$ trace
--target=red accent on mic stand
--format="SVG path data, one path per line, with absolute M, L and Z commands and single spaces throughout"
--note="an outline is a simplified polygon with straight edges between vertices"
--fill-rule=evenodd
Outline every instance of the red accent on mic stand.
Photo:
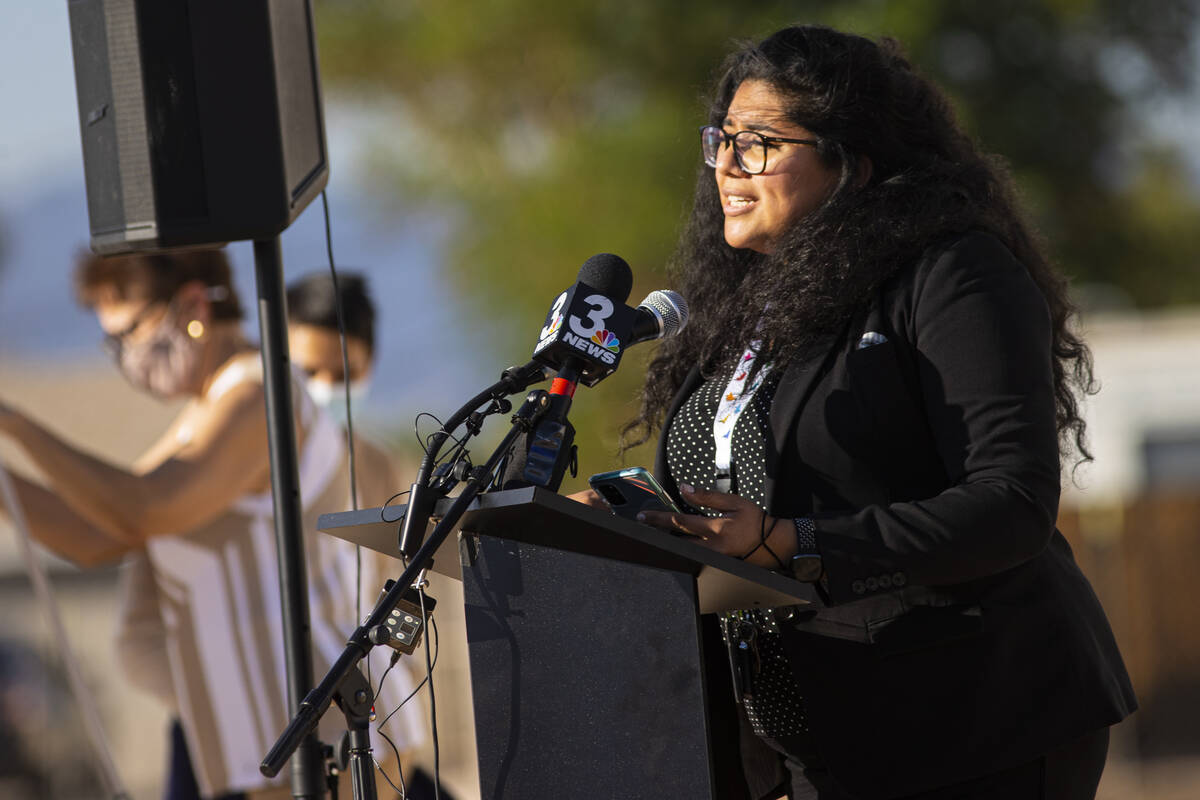
M 576 382 L 565 378 L 557 377 L 553 381 L 548 394 L 564 396 L 572 399 L 577 386 Z

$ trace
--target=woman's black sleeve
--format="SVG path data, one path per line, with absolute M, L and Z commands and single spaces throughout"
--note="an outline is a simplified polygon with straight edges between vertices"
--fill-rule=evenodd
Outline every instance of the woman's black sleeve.
M 1002 572 L 1037 556 L 1046 546 L 1054 530 L 1060 487 L 1060 470 L 1051 349 L 1051 321 L 1044 298 L 1027 271 L 998 240 L 988 236 L 972 234 L 918 267 L 905 313 L 916 354 L 923 403 L 933 441 L 950 482 L 948 488 L 929 499 L 868 507 L 851 514 L 816 516 L 817 539 L 834 603 L 860 599 L 865 583 L 943 585 L 959 583 Z

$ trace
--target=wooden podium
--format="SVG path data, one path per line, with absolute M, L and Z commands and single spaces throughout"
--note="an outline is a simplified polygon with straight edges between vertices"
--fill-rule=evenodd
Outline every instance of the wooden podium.
M 462 580 L 482 797 L 491 800 L 545 800 L 565 798 L 716 798 L 712 774 L 698 615 L 717 611 L 821 603 L 811 586 L 719 554 L 681 537 L 634 523 L 536 487 L 482 494 L 462 518 L 456 543 L 450 537 L 435 554 L 432 570 Z M 395 554 L 403 506 L 321 515 L 319 530 L 389 555 Z

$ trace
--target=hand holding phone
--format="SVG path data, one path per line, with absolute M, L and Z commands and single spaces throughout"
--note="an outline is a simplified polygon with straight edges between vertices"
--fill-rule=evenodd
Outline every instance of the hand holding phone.
M 669 495 L 654 478 L 649 471 L 642 467 L 633 467 L 620 470 L 596 474 L 589 478 L 589 483 L 592 487 L 618 516 L 633 520 L 641 511 L 656 511 L 679 512 L 678 508 Z

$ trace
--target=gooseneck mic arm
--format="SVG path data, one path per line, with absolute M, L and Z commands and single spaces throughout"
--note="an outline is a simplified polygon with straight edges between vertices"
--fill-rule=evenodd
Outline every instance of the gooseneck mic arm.
M 371 614 L 351 635 L 344 650 L 321 681 L 301 702 L 297 713 L 260 764 L 260 771 L 264 776 L 275 777 L 302 741 L 315 727 L 341 685 L 374 645 L 370 639 L 370 631 L 384 622 L 405 592 L 432 560 L 434 553 L 455 527 L 471 503 L 486 486 L 492 473 L 520 435 L 529 433 L 550 405 L 549 394 L 543 390 L 536 390 L 528 395 L 524 404 L 512 418 L 512 428 L 484 465 L 472 469 L 462 491 L 454 501 L 441 520 L 415 554 L 402 574 L 378 602 Z
M 452 433 L 477 409 L 489 401 L 498 400 L 523 391 L 532 385 L 546 378 L 546 366 L 532 360 L 523 365 L 511 367 L 505 370 L 498 381 L 469 400 L 434 434 L 410 490 L 407 510 L 401 526 L 399 541 L 399 550 L 405 557 L 412 558 L 421 545 L 427 523 L 437 500 L 443 494 L 430 485 L 433 467 L 441 449 Z

